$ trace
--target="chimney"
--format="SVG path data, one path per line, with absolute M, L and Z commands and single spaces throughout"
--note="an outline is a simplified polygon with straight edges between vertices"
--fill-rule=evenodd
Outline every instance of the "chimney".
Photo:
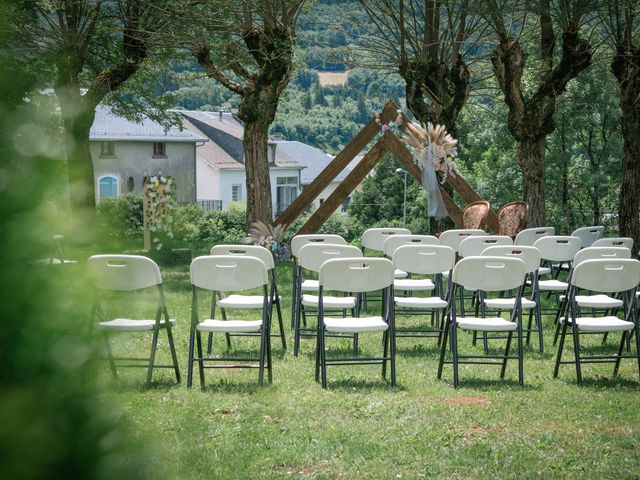
M 276 154 L 277 143 L 273 142 L 274 141 L 269 141 L 268 144 L 268 162 L 271 164 L 275 164 Z
M 223 120 L 223 111 L 221 110 L 219 110 L 219 121 L 222 122 Z

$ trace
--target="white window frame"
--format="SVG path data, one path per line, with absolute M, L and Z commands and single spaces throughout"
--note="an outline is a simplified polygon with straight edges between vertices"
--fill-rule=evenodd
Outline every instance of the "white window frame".
M 238 184 L 232 184 L 231 187 L 231 201 L 234 202 L 241 202 L 243 201 L 243 197 L 242 184 L 240 183 Z M 236 198 L 234 198 L 234 189 L 237 189 L 237 193 Z
M 101 141 L 100 144 L 100 157 L 104 157 L 109 158 L 114 157 L 116 156 L 115 151 L 115 142 L 111 141 Z

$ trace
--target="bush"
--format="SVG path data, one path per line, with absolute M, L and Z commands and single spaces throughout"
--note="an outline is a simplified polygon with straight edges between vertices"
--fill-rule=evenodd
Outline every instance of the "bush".
M 198 225 L 199 232 L 197 238 L 198 242 L 206 246 L 210 247 L 216 244 L 225 243 L 237 243 L 246 236 L 245 225 L 245 211 L 239 207 L 233 206 L 227 210 L 221 211 L 211 211 L 204 215 Z
M 106 240 L 106 243 L 122 243 L 128 240 L 138 240 L 142 238 L 143 232 L 143 201 L 141 195 L 128 194 L 117 198 L 109 198 L 101 200 L 97 206 L 97 216 L 98 230 L 102 239 Z
M 198 241 L 200 234 L 200 225 L 203 221 L 205 217 L 204 211 L 196 204 L 191 204 L 187 205 L 174 207 L 173 216 L 172 229 L 175 241 L 191 245 Z

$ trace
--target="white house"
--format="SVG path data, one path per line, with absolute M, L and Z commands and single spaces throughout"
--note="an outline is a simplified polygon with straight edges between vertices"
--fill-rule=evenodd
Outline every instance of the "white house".
M 199 203 L 204 206 L 211 204 L 216 208 L 226 209 L 233 202 L 246 203 L 246 180 L 243 147 L 243 125 L 230 113 L 222 112 L 180 111 L 184 119 L 183 126 L 194 135 L 206 137 L 209 141 L 197 149 L 196 156 L 197 198 Z M 269 166 L 274 216 L 280 214 L 299 194 L 301 187 L 300 170 L 305 167 L 295 158 L 279 147 L 279 143 L 271 141 L 269 145 Z
M 196 146 L 204 144 L 209 140 L 205 137 L 174 127 L 167 130 L 160 124 L 147 118 L 138 123 L 116 115 L 107 107 L 100 106 L 96 110 L 95 120 L 90 131 L 90 150 L 93 158 L 96 193 L 96 201 L 109 197 L 115 197 L 127 193 L 137 193 L 142 191 L 143 179 L 145 175 L 154 175 L 159 172 L 174 178 L 176 185 L 176 199 L 184 203 L 196 201 Z

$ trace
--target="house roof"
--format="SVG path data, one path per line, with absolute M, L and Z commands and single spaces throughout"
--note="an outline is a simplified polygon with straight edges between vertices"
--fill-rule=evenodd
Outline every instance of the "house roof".
M 132 121 L 117 115 L 107 106 L 101 105 L 96 108 L 95 118 L 90 131 L 90 141 L 136 141 L 159 142 L 199 142 L 208 141 L 205 136 L 195 134 L 187 130 L 172 126 L 167 130 L 163 125 L 148 118 L 144 117 L 141 122 Z
M 301 173 L 301 184 L 308 185 L 322 172 L 333 159 L 333 158 L 321 150 L 306 144 L 296 141 L 277 141 L 277 151 L 281 151 L 298 160 L 305 167 Z M 342 182 L 352 169 L 348 167 L 344 169 L 335 177 L 334 182 Z
M 197 156 L 212 166 L 223 169 L 234 169 L 243 168 L 244 162 L 243 142 L 244 126 L 238 119 L 228 112 L 177 111 L 184 117 L 183 125 L 186 129 L 197 135 L 203 135 L 212 141 L 197 150 Z M 282 168 L 304 168 L 304 164 L 295 156 L 280 148 L 281 142 L 269 141 L 271 145 L 275 144 L 275 166 Z

